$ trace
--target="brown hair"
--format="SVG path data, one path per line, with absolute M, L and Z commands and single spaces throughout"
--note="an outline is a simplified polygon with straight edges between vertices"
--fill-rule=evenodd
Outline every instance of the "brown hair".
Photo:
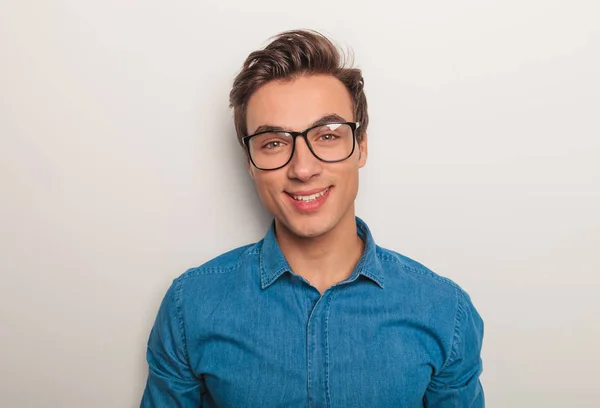
M 302 30 L 293 30 L 279 34 L 263 49 L 252 52 L 246 59 L 240 72 L 235 78 L 230 95 L 230 106 L 234 112 L 234 121 L 238 140 L 247 135 L 246 117 L 248 101 L 254 92 L 260 87 L 268 82 L 278 79 L 293 79 L 304 74 L 328 74 L 334 76 L 345 85 L 352 98 L 354 110 L 354 119 L 361 123 L 357 136 L 358 141 L 362 140 L 368 124 L 367 103 L 363 88 L 364 82 L 360 69 L 345 66 L 346 62 L 344 53 L 340 50 L 327 38 L 316 31 Z

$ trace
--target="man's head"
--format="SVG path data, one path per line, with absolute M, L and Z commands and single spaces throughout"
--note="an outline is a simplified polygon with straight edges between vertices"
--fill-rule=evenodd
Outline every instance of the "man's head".
M 360 69 L 345 68 L 339 51 L 326 37 L 312 31 L 290 31 L 279 35 L 265 48 L 249 55 L 235 80 L 230 96 L 230 103 L 233 108 L 236 132 L 248 155 L 248 166 L 261 200 L 275 218 L 278 230 L 285 229 L 298 237 L 316 237 L 331 231 L 343 220 L 354 219 L 354 202 L 358 189 L 358 169 L 365 165 L 367 153 L 366 131 L 368 123 L 367 106 Z M 309 130 L 299 137 L 294 133 Z

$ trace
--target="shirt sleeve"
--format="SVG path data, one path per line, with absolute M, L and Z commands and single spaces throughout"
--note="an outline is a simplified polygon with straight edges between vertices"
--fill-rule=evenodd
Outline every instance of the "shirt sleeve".
M 194 374 L 190 368 L 186 344 L 185 330 L 181 313 L 181 292 L 182 279 L 176 279 L 167 292 L 162 302 L 148 341 L 146 357 L 149 366 L 149 370 L 145 389 L 141 402 L 140 408 L 161 408 L 165 407 L 196 408 L 201 407 L 201 382 Z
M 445 364 L 438 372 L 434 374 L 424 397 L 425 408 L 485 408 L 485 403 L 483 389 L 479 379 L 482 370 L 481 351 L 484 327 L 482 319 L 472 304 L 468 295 L 459 288 L 455 327 L 450 353 Z

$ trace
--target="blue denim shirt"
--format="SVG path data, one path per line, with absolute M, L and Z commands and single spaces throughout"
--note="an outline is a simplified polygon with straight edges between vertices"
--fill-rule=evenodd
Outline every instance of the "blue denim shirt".
M 465 292 L 450 280 L 439 276 L 420 264 L 395 252 L 376 246 L 367 225 L 357 217 L 357 232 L 365 243 L 364 253 L 350 276 L 321 294 L 299 275 L 293 273 L 278 245 L 273 225 L 261 242 L 233 250 L 185 273 L 174 281 L 163 301 L 148 341 L 147 355 L 149 373 L 141 407 L 292 407 L 314 408 L 391 407 L 484 408 L 484 397 L 479 378 L 482 368 L 480 356 L 483 332 L 483 322 Z

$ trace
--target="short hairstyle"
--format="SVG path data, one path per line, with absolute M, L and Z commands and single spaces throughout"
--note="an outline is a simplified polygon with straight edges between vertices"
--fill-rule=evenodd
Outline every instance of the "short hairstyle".
M 340 50 L 325 36 L 315 31 L 307 30 L 293 30 L 281 33 L 275 36 L 271 42 L 263 49 L 252 52 L 245 61 L 241 70 L 234 80 L 232 89 L 230 93 L 230 106 L 234 112 L 234 123 L 239 143 L 247 133 L 246 118 L 248 102 L 255 91 L 263 85 L 273 80 L 292 80 L 302 75 L 321 74 L 329 74 L 341 81 L 349 92 L 352 99 L 354 112 L 354 119 L 362 124 L 357 133 L 357 141 L 363 140 L 368 124 L 367 100 L 364 91 L 364 82 L 361 70 L 356 68 L 346 67 L 346 55 Z

